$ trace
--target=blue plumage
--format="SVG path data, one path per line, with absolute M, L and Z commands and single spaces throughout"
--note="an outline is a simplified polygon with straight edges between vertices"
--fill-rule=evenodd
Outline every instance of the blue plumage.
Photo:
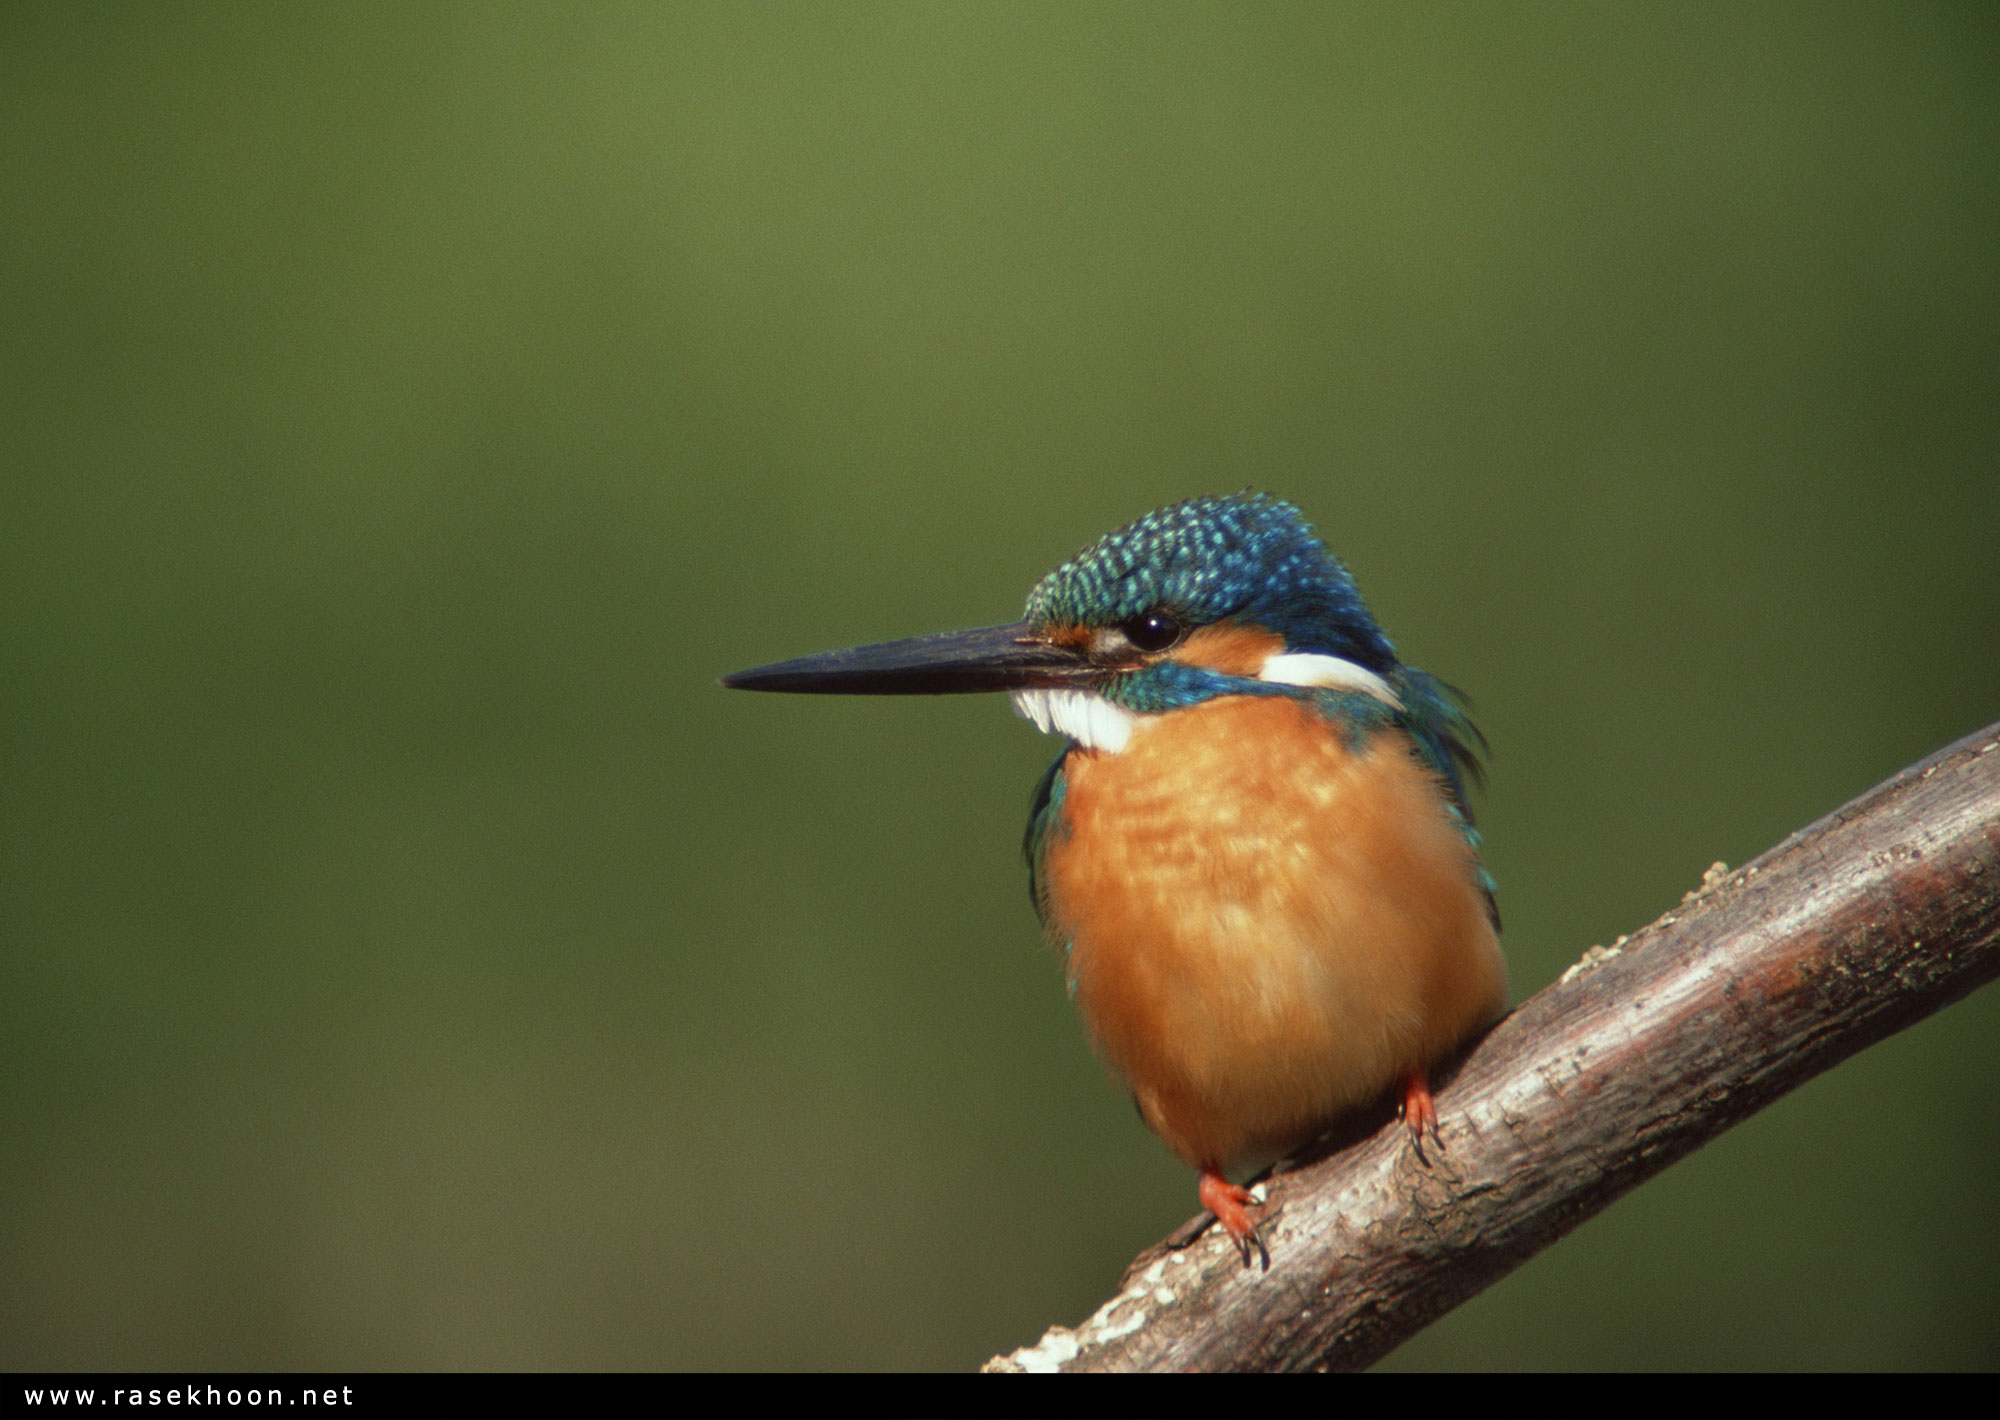
M 1327 551 L 1294 505 L 1262 493 L 1196 498 L 1155 511 L 1105 536 L 1048 574 L 1029 595 L 1026 618 L 1033 624 L 1111 625 L 1163 605 L 1178 611 L 1194 627 L 1236 617 L 1280 634 L 1292 650 L 1335 655 L 1380 673 L 1397 663 L 1393 646 L 1375 623 L 1345 567 Z

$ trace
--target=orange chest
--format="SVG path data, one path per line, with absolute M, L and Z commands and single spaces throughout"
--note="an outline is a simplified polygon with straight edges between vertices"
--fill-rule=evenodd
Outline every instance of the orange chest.
M 1356 745 L 1311 708 L 1284 697 L 1228 697 L 1150 719 L 1116 755 L 1080 750 L 1068 757 L 1062 819 L 1044 858 L 1051 928 L 1070 944 L 1069 970 L 1079 1004 L 1101 1053 L 1127 1079 L 1152 1125 L 1180 1152 L 1205 1164 L 1261 1140 L 1278 1139 L 1386 1088 L 1398 1075 L 1446 1052 L 1498 1012 L 1505 986 L 1471 850 L 1447 813 L 1441 787 L 1399 731 L 1383 731 Z
M 1448 818 L 1439 784 L 1417 762 L 1403 734 L 1389 730 L 1359 744 L 1310 708 L 1283 697 L 1230 697 L 1153 717 L 1115 754 L 1078 750 L 1067 759 L 1062 827 L 1047 858 L 1056 916 L 1088 937 L 1137 936 L 1158 943 L 1162 951 L 1193 938 L 1283 934 L 1287 926 L 1324 919 L 1332 899 L 1427 896 L 1438 878 L 1472 881 L 1470 850 Z

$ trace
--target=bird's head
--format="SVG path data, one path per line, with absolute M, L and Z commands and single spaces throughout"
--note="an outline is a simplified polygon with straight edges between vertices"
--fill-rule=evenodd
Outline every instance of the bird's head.
M 1139 717 L 1222 696 L 1304 686 L 1353 692 L 1396 707 L 1398 663 L 1393 647 L 1371 617 L 1351 578 L 1291 504 L 1264 494 L 1197 498 L 1154 511 L 1097 541 L 1048 574 L 1030 594 L 1024 620 L 1006 626 L 920 637 L 811 656 L 731 675 L 722 684 L 743 689 L 824 693 L 939 693 L 1008 690 L 1019 710 L 1042 726 L 1098 749 L 1121 749 Z

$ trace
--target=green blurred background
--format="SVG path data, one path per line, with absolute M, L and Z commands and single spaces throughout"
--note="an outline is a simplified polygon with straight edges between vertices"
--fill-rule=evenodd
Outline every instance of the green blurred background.
M 1009 619 L 1038 575 L 1097 534 L 1167 500 L 1254 485 L 1294 498 L 1348 562 L 1408 657 L 1470 689 L 1496 750 L 1484 815 L 1518 997 L 1673 904 L 1715 858 L 1737 864 L 1909 762 L 2000 715 L 2000 8 L 1951 6 L 11 5 L 0 11 L 0 538 L 0 1367 L 964 1367 L 1089 1313 L 1130 1255 L 1193 1212 L 1193 1184 L 1092 1061 L 1031 917 L 1017 848 L 1030 787 L 1053 750 L 995 699 L 815 701 L 723 693 L 717 673 L 817 648 Z M 1650 1184 L 1401 1350 L 1391 1367 L 2000 1365 L 2000 994 L 1987 991 L 1822 1078 Z

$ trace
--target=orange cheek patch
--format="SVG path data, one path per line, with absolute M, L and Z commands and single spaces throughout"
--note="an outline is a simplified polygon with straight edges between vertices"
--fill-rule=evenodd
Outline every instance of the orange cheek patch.
M 1198 628 L 1172 653 L 1171 659 L 1190 665 L 1199 666 L 1231 675 L 1254 678 L 1259 674 L 1267 657 L 1284 649 L 1283 639 L 1274 633 L 1254 627 L 1224 622 Z

